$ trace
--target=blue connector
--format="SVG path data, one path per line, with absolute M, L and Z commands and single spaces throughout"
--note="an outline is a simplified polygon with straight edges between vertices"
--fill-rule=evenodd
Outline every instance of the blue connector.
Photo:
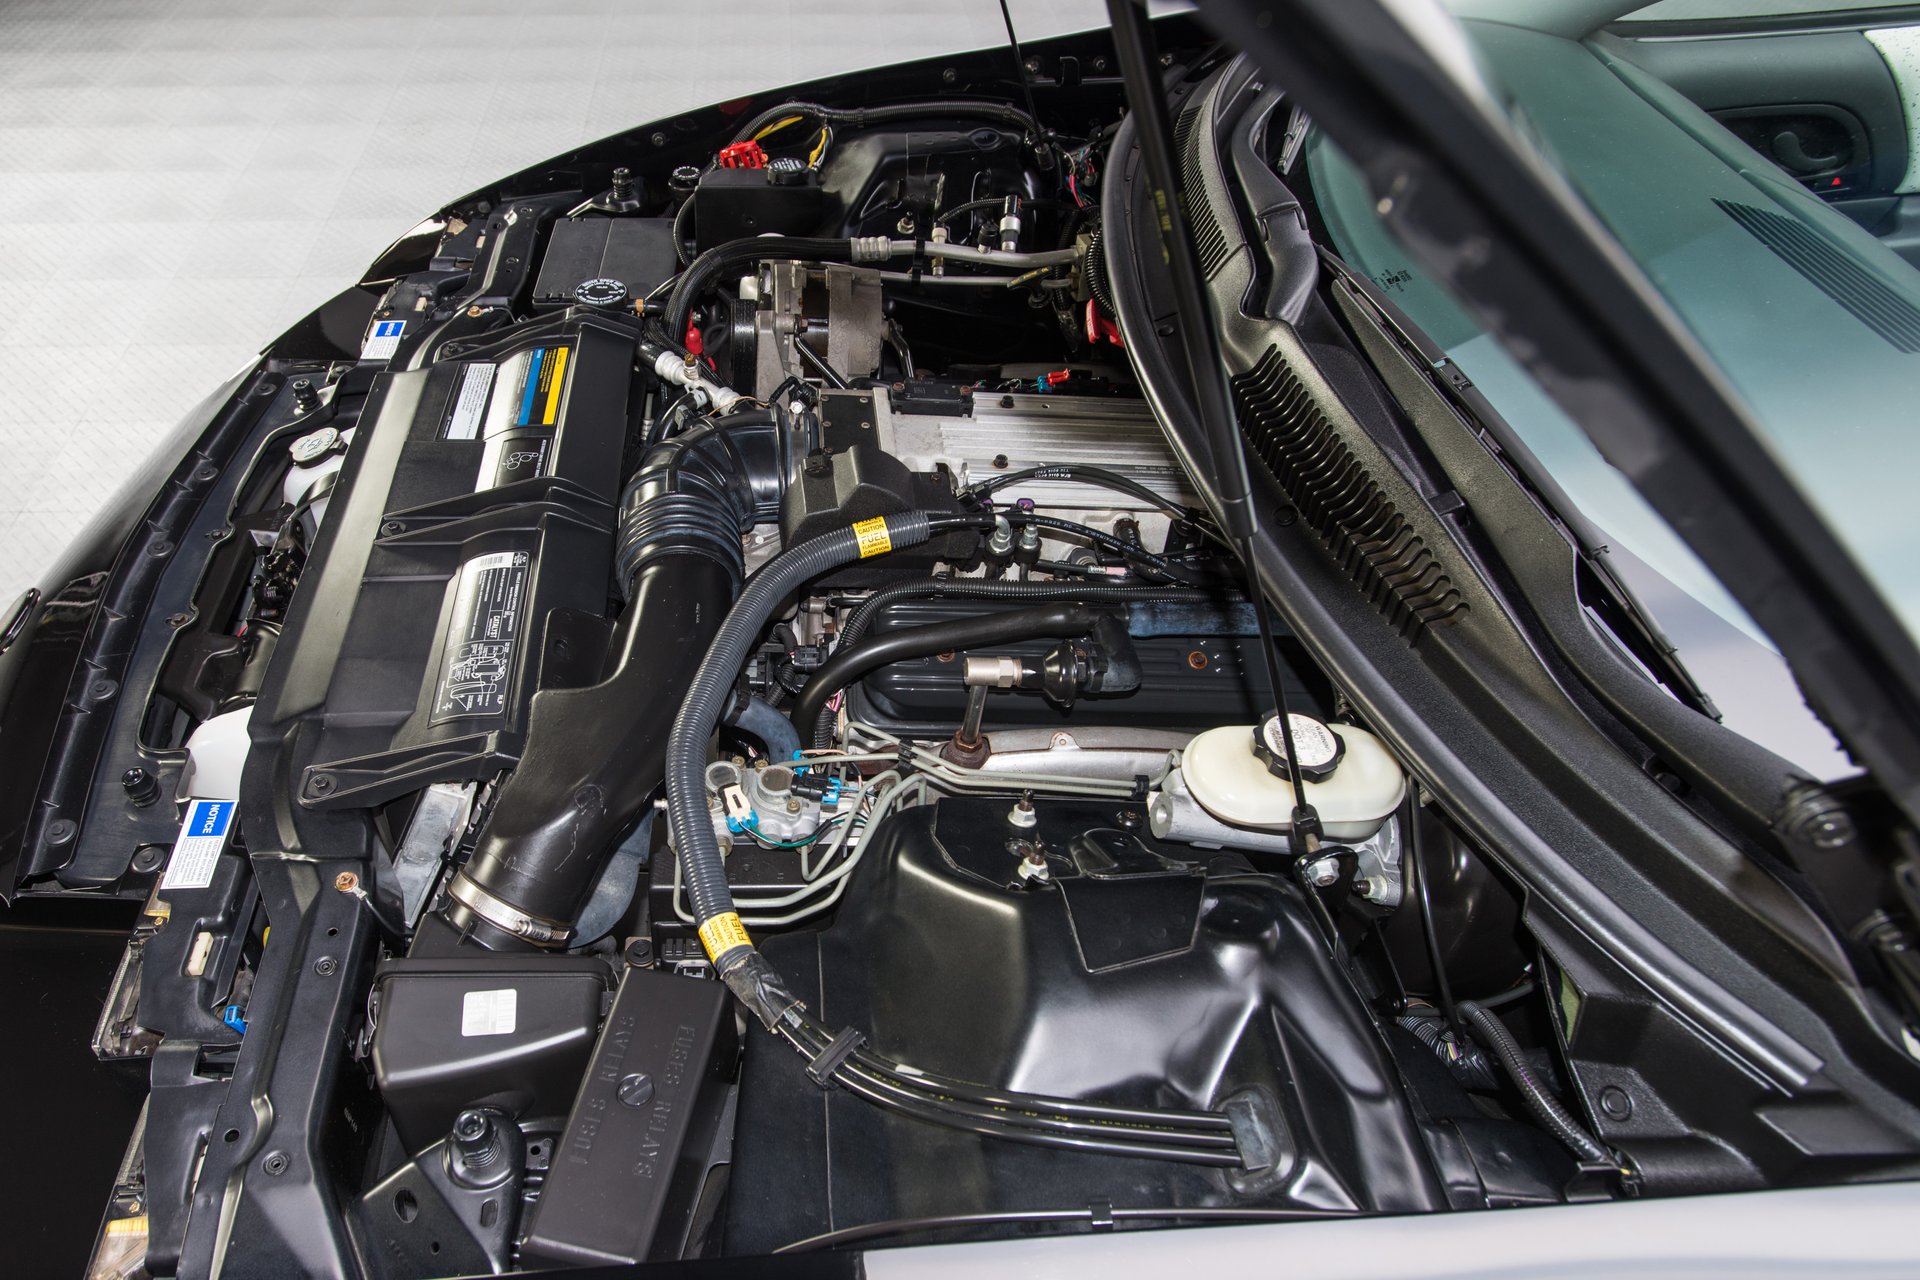
M 223 1023 L 243 1037 L 247 1030 L 247 1023 L 242 1013 L 241 1005 L 230 1004 L 225 1007 L 222 1018 Z

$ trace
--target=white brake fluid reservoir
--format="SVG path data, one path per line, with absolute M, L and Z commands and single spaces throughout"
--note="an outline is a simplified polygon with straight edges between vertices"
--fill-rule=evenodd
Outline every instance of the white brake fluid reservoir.
M 1232 826 L 1268 831 L 1288 831 L 1294 802 L 1292 787 L 1284 778 L 1275 775 L 1253 749 L 1255 726 L 1222 726 L 1197 735 L 1182 752 L 1180 767 L 1187 790 L 1198 804 L 1222 822 Z M 1403 801 L 1407 781 L 1399 765 L 1378 738 L 1362 729 L 1343 724 L 1334 727 L 1346 750 L 1331 776 L 1320 782 L 1304 781 L 1305 795 L 1320 816 L 1326 838 L 1348 843 L 1371 837 Z
M 186 744 L 187 760 L 180 774 L 176 798 L 182 802 L 197 797 L 233 800 L 239 796 L 242 770 L 250 747 L 249 726 L 252 709 L 250 705 L 215 716 L 202 723 L 190 734 Z

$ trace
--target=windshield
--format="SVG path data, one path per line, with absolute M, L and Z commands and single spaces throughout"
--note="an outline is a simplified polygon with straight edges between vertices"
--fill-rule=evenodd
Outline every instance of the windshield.
M 1920 393 L 1920 272 L 1848 219 L 1822 204 L 1678 94 L 1601 46 L 1495 23 L 1463 23 L 1520 129 L 1598 214 L 1746 401 L 1782 462 L 1914 633 L 1920 633 L 1920 559 L 1911 554 L 1911 478 L 1920 459 L 1914 400 Z M 1823 777 L 1851 772 L 1851 766 L 1811 715 L 1766 637 L 1709 571 L 1510 356 L 1421 272 L 1375 217 L 1372 198 L 1354 167 L 1324 138 L 1314 139 L 1307 162 L 1318 205 L 1339 253 L 1378 284 L 1480 388 L 1608 541 L 1610 552 L 1731 726 Z

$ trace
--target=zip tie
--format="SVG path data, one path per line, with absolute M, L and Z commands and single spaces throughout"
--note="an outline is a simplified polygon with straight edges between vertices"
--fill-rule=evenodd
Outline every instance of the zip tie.
M 806 1068 L 806 1073 L 818 1087 L 825 1089 L 831 1086 L 833 1076 L 854 1052 L 866 1044 L 865 1035 L 853 1027 L 846 1027 L 839 1031 L 828 1045 L 810 1060 Z

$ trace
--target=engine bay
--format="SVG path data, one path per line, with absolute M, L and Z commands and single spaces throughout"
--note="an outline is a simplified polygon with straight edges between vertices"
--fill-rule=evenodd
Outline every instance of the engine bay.
M 1521 925 L 1522 892 L 1427 797 L 1306 646 L 1267 620 L 1130 358 L 1102 223 L 1139 191 L 1116 80 L 1066 120 L 983 99 L 766 106 L 690 162 L 607 165 L 589 181 L 468 199 L 395 249 L 354 358 L 281 361 L 235 397 L 229 428 L 252 460 L 220 481 L 191 604 L 167 628 L 140 743 L 178 766 L 129 812 L 137 835 L 42 868 L 66 887 L 152 884 L 94 1043 L 99 1056 L 150 1071 L 153 1092 L 108 1215 L 128 1275 L 299 1270 L 424 1277 L 1020 1235 L 1061 1225 L 1107 1230 L 1537 1204 L 1628 1194 L 1635 1171 L 1568 1107 L 1553 972 Z M 1190 164 L 1206 169 L 1193 103 L 1232 100 L 1245 118 L 1221 139 L 1267 167 L 1262 217 L 1286 221 L 1285 268 L 1257 283 L 1296 303 L 1315 288 L 1315 252 L 1285 185 L 1299 122 L 1217 53 L 1187 52 L 1173 91 Z M 1413 600 L 1396 626 L 1441 626 L 1458 604 L 1419 561 L 1361 579 L 1361 589 Z

